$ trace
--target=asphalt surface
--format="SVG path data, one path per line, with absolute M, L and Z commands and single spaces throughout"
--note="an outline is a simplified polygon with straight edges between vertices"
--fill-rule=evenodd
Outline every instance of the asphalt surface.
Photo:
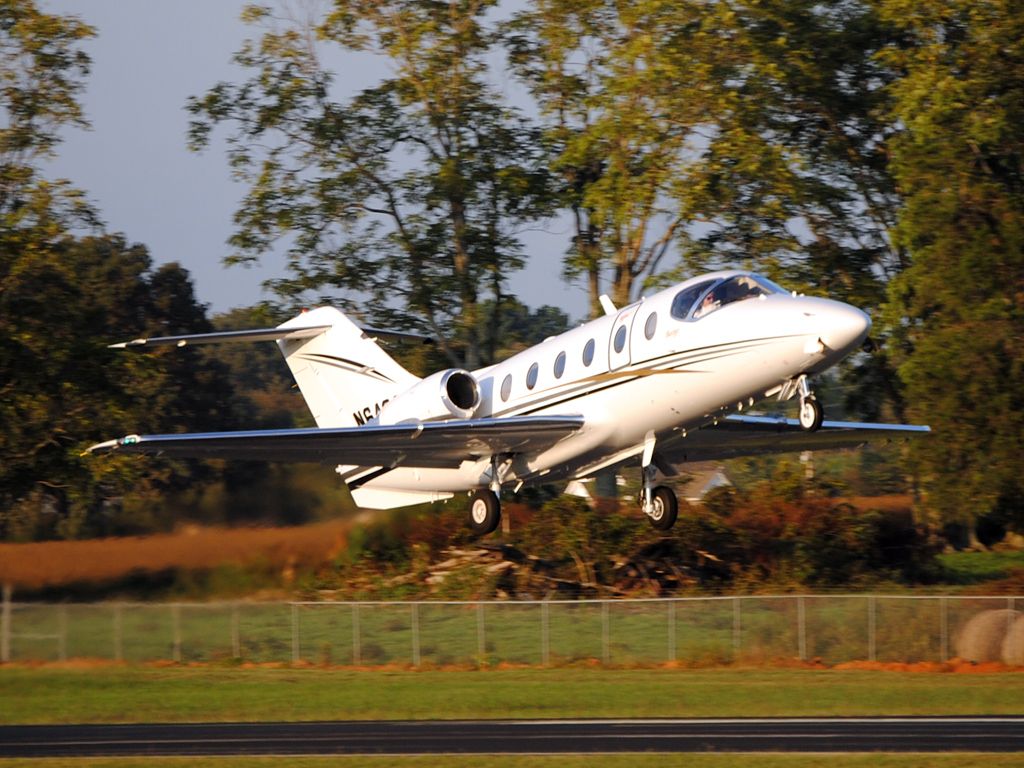
M 956 751 L 993 752 L 1024 751 L 1024 717 L 958 717 L 952 718 L 812 718 L 639 720 L 379 721 L 77 725 L 26 725 L 0 726 L 0 757 L 59 757 L 155 755 L 482 754 L 522 754 L 731 751 L 736 752 L 923 752 Z

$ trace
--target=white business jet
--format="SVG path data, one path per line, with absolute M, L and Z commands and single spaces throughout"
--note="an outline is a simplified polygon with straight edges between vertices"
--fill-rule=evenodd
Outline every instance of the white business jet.
M 871 325 L 866 313 L 841 302 L 792 294 L 764 277 L 749 272 L 727 271 L 698 277 L 619 309 L 602 296 L 605 315 L 536 345 L 500 363 L 475 371 L 447 369 L 421 379 L 408 372 L 380 347 L 375 339 L 407 335 L 359 327 L 335 308 L 323 307 L 304 313 L 272 329 L 139 339 L 112 346 L 129 349 L 235 341 L 276 340 L 315 420 L 317 428 L 158 435 L 131 435 L 92 446 L 91 453 L 137 453 L 184 457 L 326 462 L 335 465 L 359 506 L 383 510 L 447 498 L 470 491 L 470 527 L 480 535 L 494 531 L 499 521 L 502 489 L 589 477 L 600 471 L 639 462 L 643 476 L 642 509 L 655 529 L 668 530 L 676 520 L 677 498 L 658 478 L 675 476 L 684 462 L 766 453 L 859 446 L 872 439 L 893 440 L 928 432 L 928 426 L 827 422 L 808 380 L 860 348 Z M 799 397 L 799 420 L 744 414 L 765 399 L 785 400 Z

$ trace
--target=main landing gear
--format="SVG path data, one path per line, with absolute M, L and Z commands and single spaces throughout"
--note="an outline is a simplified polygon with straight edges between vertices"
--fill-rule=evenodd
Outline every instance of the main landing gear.
M 497 456 L 491 456 L 490 480 L 488 489 L 478 489 L 472 493 L 469 508 L 469 524 L 473 533 L 478 536 L 484 536 L 496 530 L 501 520 L 501 505 L 499 495 L 501 487 L 501 458 Z
M 664 485 L 655 486 L 656 468 L 649 463 L 642 468 L 643 478 L 643 488 L 641 494 L 641 507 L 651 526 L 660 531 L 666 531 L 672 528 L 677 519 L 678 511 L 678 504 L 676 496 L 672 489 Z
M 499 526 L 501 518 L 500 501 L 497 494 L 493 490 L 487 489 L 479 489 L 472 494 L 469 509 L 469 525 L 475 535 L 482 536 L 493 532 Z

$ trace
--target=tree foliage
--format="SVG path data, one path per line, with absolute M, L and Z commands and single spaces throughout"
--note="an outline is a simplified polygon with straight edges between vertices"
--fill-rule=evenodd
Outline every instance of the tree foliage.
M 743 265 L 865 305 L 877 305 L 883 296 L 882 279 L 903 267 L 905 255 L 892 247 L 885 233 L 894 222 L 898 198 L 886 168 L 885 140 L 890 130 L 881 106 L 889 73 L 873 56 L 889 40 L 889 30 L 866 3 L 767 2 L 707 3 L 654 0 L 628 3 L 539 1 L 517 16 L 508 34 L 513 61 L 538 102 L 554 169 L 562 182 L 561 204 L 571 212 L 575 228 L 567 262 L 570 274 L 587 273 L 595 314 L 602 273 L 609 275 L 613 300 L 625 304 L 658 272 L 661 283 L 701 269 Z M 681 267 L 673 270 L 668 256 L 681 256 Z
M 484 19 L 495 3 L 491 0 L 452 4 L 405 0 L 368 5 L 338 0 L 326 18 L 283 17 L 264 6 L 249 6 L 245 19 L 263 29 L 260 38 L 248 41 L 235 59 L 253 74 L 242 85 L 220 83 L 202 97 L 191 100 L 193 147 L 204 147 L 215 124 L 230 124 L 231 164 L 250 189 L 236 216 L 235 261 L 252 260 L 268 252 L 279 238 L 287 238 L 291 276 L 275 285 L 286 296 L 335 288 L 374 297 L 378 310 L 427 328 L 438 337 L 450 363 L 476 367 L 493 346 L 496 318 L 481 323 L 480 295 L 487 291 L 500 304 L 504 280 L 522 264 L 516 228 L 539 214 L 544 185 L 532 129 L 499 98 L 485 77 L 491 38 Z M 334 75 L 324 64 L 316 44 L 333 44 L 350 53 L 373 52 L 385 56 L 394 74 L 348 99 L 335 99 Z
M 905 202 L 894 235 L 912 257 L 911 265 L 891 284 L 889 312 L 900 331 L 901 372 L 911 413 L 935 426 L 935 436 L 916 445 L 930 493 L 929 503 L 948 520 L 968 520 L 998 510 L 1024 529 L 1024 463 L 1024 289 L 1024 10 L 1018 2 L 909 2 L 879 0 L 880 11 L 902 32 L 901 43 L 886 50 L 886 60 L 900 74 L 890 87 L 893 117 L 902 127 L 892 144 L 892 168 Z
M 202 305 L 196 304 L 187 274 L 175 263 L 153 269 L 144 247 L 127 245 L 121 236 L 98 236 L 75 239 L 68 236 L 45 250 L 29 249 L 8 256 L 13 263 L 0 296 L 0 399 L 0 537 L 14 538 L 58 536 L 71 538 L 117 529 L 123 512 L 122 497 L 152 501 L 156 496 L 205 476 L 200 464 L 142 462 L 128 457 L 97 458 L 81 455 L 86 446 L 115 434 L 206 429 L 229 424 L 223 368 L 200 360 L 191 350 L 173 350 L 174 354 L 136 355 L 107 349 L 109 340 L 209 330 Z
M 187 273 L 174 263 L 153 270 L 146 249 L 113 235 L 79 234 L 99 231 L 98 218 L 81 193 L 64 180 L 48 181 L 39 175 L 39 165 L 53 154 L 63 128 L 87 125 L 77 100 L 89 68 L 89 58 L 78 46 L 95 32 L 77 19 L 44 13 L 29 0 L 8 0 L 0 4 L 0 280 L 0 538 L 74 537 L 107 529 L 120 505 L 111 502 L 129 491 L 138 499 L 197 476 L 197 465 L 146 465 L 121 458 L 99 461 L 81 456 L 82 448 L 117 431 L 168 431 L 223 423 L 220 406 L 223 385 L 216 367 L 199 364 L 192 354 L 151 358 L 116 354 L 104 346 L 112 340 L 156 333 L 208 330 L 203 307 L 196 303 Z

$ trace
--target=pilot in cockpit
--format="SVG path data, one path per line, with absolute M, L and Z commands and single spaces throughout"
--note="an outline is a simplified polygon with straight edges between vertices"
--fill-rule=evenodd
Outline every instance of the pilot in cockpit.
M 709 292 L 702 301 L 700 306 L 693 314 L 695 320 L 717 309 L 721 306 L 721 301 L 718 295 L 718 288 Z

